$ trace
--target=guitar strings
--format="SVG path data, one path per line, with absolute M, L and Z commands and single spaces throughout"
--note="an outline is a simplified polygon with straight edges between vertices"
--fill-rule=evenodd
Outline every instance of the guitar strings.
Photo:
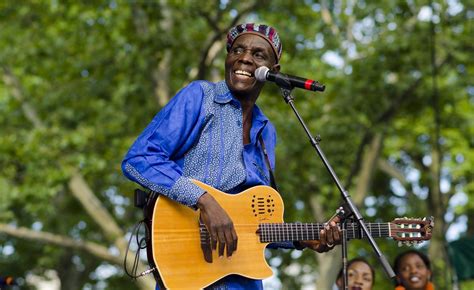
M 241 232 L 250 229 L 255 230 L 255 234 L 259 235 L 262 242 L 279 241 L 306 240 L 318 240 L 320 230 L 324 228 L 324 224 L 314 223 L 271 223 L 251 224 L 248 223 L 244 224 L 235 224 L 236 229 Z M 392 237 L 391 232 L 397 235 L 393 237 L 406 238 L 416 240 L 422 240 L 423 236 L 420 232 L 421 225 L 417 224 L 410 224 L 406 225 L 402 224 L 384 223 L 366 223 L 367 227 L 371 235 L 375 237 Z M 185 241 L 195 239 L 196 229 L 178 229 L 174 228 L 166 230 L 161 228 L 160 233 L 165 234 L 173 233 L 179 235 L 189 235 L 190 237 L 173 238 L 172 241 Z M 365 235 L 358 225 L 351 223 L 346 226 L 348 238 L 364 238 Z M 209 235 L 203 224 L 200 233 L 200 239 L 207 239 Z M 254 239 L 253 233 L 251 233 L 251 239 Z M 246 235 L 242 235 L 244 238 Z

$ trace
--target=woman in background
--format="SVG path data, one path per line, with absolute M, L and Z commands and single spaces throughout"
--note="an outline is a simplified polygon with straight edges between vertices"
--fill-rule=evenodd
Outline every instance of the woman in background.
M 416 250 L 409 250 L 397 256 L 394 263 L 394 269 L 398 279 L 398 284 L 394 290 L 435 290 L 434 286 L 430 280 L 432 275 L 430 261 L 426 255 Z
M 348 276 L 348 288 L 351 290 L 372 290 L 373 288 L 375 277 L 375 272 L 373 268 L 365 259 L 361 258 L 354 258 L 348 262 L 347 274 Z M 339 289 L 343 289 L 343 285 L 342 268 L 339 273 L 337 278 L 336 283 Z

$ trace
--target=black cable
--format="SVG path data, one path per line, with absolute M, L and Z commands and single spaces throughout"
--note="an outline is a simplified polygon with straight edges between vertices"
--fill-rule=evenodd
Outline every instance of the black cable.
M 124 269 L 126 274 L 133 279 L 136 279 L 149 273 L 157 268 L 151 269 L 137 275 L 138 268 L 140 260 L 140 253 L 141 249 L 145 249 L 147 247 L 146 243 L 146 239 L 142 237 L 140 240 L 139 234 L 141 226 L 143 225 L 148 235 L 149 230 L 145 220 L 142 220 L 136 224 L 133 229 L 129 241 L 127 245 L 124 261 Z M 130 250 L 130 245 L 135 235 L 136 239 L 136 242 L 138 246 L 133 263 L 132 267 L 131 272 L 128 271 L 127 264 L 127 260 L 128 254 Z

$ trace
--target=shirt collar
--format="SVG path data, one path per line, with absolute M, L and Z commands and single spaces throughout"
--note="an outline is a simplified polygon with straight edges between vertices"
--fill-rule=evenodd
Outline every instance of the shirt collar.
M 214 102 L 221 104 L 225 104 L 231 102 L 232 100 L 236 101 L 229 89 L 225 81 L 221 81 L 217 83 L 216 84 L 216 94 L 214 98 Z
M 230 91 L 225 81 L 221 81 L 217 83 L 216 84 L 216 94 L 214 98 L 214 102 L 222 104 L 224 104 L 232 102 L 235 104 L 239 104 L 240 107 L 240 102 L 236 99 Z M 259 108 L 256 104 L 253 109 L 253 124 L 263 123 L 264 126 L 269 120 L 268 119 Z

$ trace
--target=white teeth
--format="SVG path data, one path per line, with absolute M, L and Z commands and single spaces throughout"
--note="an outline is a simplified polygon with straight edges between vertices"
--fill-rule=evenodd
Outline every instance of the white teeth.
M 250 77 L 251 77 L 251 73 L 247 72 L 248 71 L 237 70 L 236 69 L 235 74 L 244 75 Z
M 413 277 L 411 277 L 410 280 L 412 282 L 416 282 L 420 281 L 420 278 L 415 276 Z

